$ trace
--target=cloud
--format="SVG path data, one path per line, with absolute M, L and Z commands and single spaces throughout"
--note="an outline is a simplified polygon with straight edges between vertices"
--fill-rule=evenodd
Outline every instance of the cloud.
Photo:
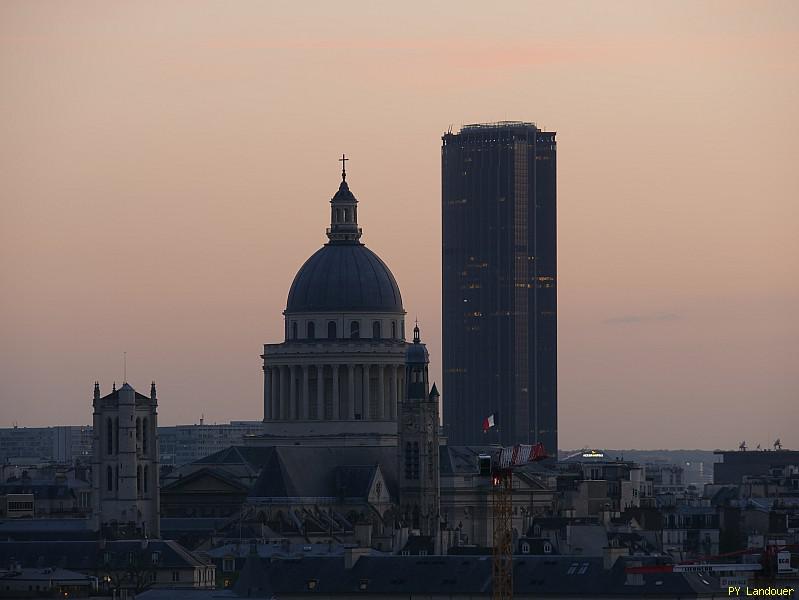
M 679 319 L 679 315 L 672 313 L 651 313 L 653 314 L 635 315 L 626 315 L 610 318 L 603 321 L 604 324 L 614 325 L 621 324 L 633 324 L 649 322 L 667 321 L 671 321 Z

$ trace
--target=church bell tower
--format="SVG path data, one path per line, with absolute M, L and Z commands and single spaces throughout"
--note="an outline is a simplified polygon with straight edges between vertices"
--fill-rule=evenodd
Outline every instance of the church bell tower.
M 160 536 L 159 515 L 159 453 L 157 435 L 157 401 L 155 383 L 152 384 L 149 397 L 136 392 L 126 381 L 118 390 L 115 385 L 110 395 L 101 396 L 99 383 L 95 382 L 94 390 L 92 479 L 95 527 L 105 536 L 113 538 L 156 538 Z
M 406 356 L 406 394 L 401 403 L 398 442 L 400 486 L 400 511 L 409 528 L 419 530 L 420 535 L 433 536 L 437 535 L 439 525 L 440 503 L 439 474 L 439 395 L 435 383 L 430 391 L 428 375 L 429 356 L 425 345 L 421 343 L 418 323 L 414 328 L 413 343 L 408 345 Z

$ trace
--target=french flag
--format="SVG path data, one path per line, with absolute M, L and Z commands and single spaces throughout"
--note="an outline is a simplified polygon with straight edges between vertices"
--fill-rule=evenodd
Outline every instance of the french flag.
M 485 434 L 488 430 L 496 426 L 496 416 L 494 412 L 487 417 L 483 421 L 482 427 Z

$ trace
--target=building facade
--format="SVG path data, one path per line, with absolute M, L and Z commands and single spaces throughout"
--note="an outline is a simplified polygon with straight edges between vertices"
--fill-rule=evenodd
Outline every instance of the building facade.
M 464 126 L 459 133 L 447 133 L 442 137 L 443 347 L 443 421 L 450 443 L 459 444 L 543 442 L 549 454 L 557 452 L 557 316 L 556 275 L 556 133 L 542 131 L 532 123 L 504 122 Z M 484 418 L 495 413 L 498 426 L 485 436 L 481 427 Z
M 93 407 L 94 454 L 92 464 L 92 493 L 96 526 L 99 530 L 115 537 L 157 538 L 160 534 L 159 511 L 159 462 L 157 432 L 157 400 L 155 383 L 151 384 L 151 397 L 138 393 L 127 383 L 103 397 L 100 392 L 99 383 L 95 383 Z
M 405 314 L 398 285 L 387 265 L 360 241 L 362 231 L 358 224 L 358 202 L 346 183 L 346 174 L 343 170 L 341 185 L 331 201 L 331 224 L 327 231 L 328 242 L 305 262 L 296 275 L 289 291 L 285 312 L 285 337 L 282 343 L 266 344 L 262 355 L 264 375 L 264 430 L 266 439 L 313 438 L 319 440 L 346 435 L 350 444 L 368 439 L 370 443 L 396 443 L 397 402 L 404 396 L 405 372 Z

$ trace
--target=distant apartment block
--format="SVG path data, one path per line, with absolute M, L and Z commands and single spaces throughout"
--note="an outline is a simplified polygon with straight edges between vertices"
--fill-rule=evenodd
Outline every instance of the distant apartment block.
M 18 427 L 0 429 L 0 463 L 38 464 L 44 462 L 71 463 L 78 461 L 89 462 L 92 454 L 92 426 Z M 233 445 L 242 445 L 246 436 L 261 434 L 261 421 L 234 421 L 221 424 L 199 424 L 158 427 L 158 434 L 161 465 L 179 466 L 199 459 Z

